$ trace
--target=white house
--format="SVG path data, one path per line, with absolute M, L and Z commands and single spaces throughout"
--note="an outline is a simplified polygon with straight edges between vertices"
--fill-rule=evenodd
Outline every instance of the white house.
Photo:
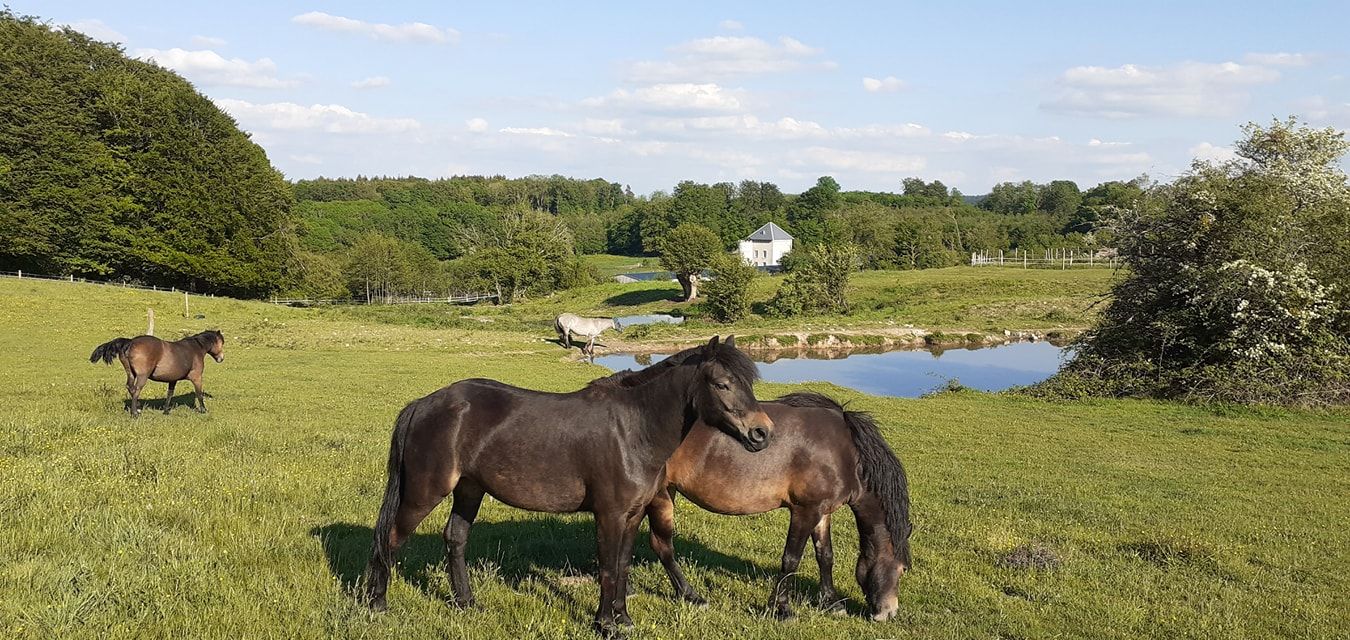
M 739 243 L 739 251 L 746 263 L 759 267 L 777 267 L 782 256 L 793 250 L 793 238 L 781 228 L 772 222 L 768 222 Z

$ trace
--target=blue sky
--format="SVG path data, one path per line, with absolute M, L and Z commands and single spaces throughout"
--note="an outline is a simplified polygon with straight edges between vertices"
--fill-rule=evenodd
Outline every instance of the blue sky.
M 1144 2 L 1070 2 L 1015 6 L 1011 3 L 725 3 L 572 3 L 451 6 L 446 3 L 179 3 L 12 0 L 11 9 L 75 27 L 180 72 L 239 121 L 288 177 L 375 175 L 552 174 L 617 179 L 641 193 L 670 188 L 677 181 L 769 180 L 794 193 L 831 174 L 847 189 L 898 190 L 904 176 L 938 179 L 974 195 L 1003 180 L 1072 178 L 1084 186 L 1145 173 L 1164 180 L 1186 169 L 1192 157 L 1225 158 L 1242 122 L 1296 114 L 1317 125 L 1350 128 L 1350 60 L 1344 28 L 1350 21 L 1350 2 Z

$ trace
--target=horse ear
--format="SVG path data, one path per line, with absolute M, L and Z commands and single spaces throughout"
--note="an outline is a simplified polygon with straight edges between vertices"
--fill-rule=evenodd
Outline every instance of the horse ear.
M 706 347 L 710 349 L 717 347 L 719 342 L 719 337 L 714 335 L 708 343 L 707 343 Z
M 731 335 L 726 338 L 724 342 L 724 346 L 735 348 L 735 336 Z

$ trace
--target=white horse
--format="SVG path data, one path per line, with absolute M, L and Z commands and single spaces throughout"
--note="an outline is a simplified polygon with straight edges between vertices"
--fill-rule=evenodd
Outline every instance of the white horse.
M 622 332 L 618 320 L 610 318 L 585 318 L 569 313 L 562 313 L 555 319 L 555 329 L 566 347 L 571 348 L 572 344 L 571 337 L 574 335 L 586 337 L 588 340 L 583 352 L 593 356 L 593 349 L 596 338 L 605 331 L 612 329 Z

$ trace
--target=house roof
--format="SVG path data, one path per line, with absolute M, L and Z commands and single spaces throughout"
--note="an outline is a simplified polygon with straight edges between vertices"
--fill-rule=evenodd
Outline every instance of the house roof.
M 785 239 L 789 240 L 794 239 L 787 232 L 772 222 L 768 222 L 745 239 L 752 241 L 766 241 L 781 240 Z

